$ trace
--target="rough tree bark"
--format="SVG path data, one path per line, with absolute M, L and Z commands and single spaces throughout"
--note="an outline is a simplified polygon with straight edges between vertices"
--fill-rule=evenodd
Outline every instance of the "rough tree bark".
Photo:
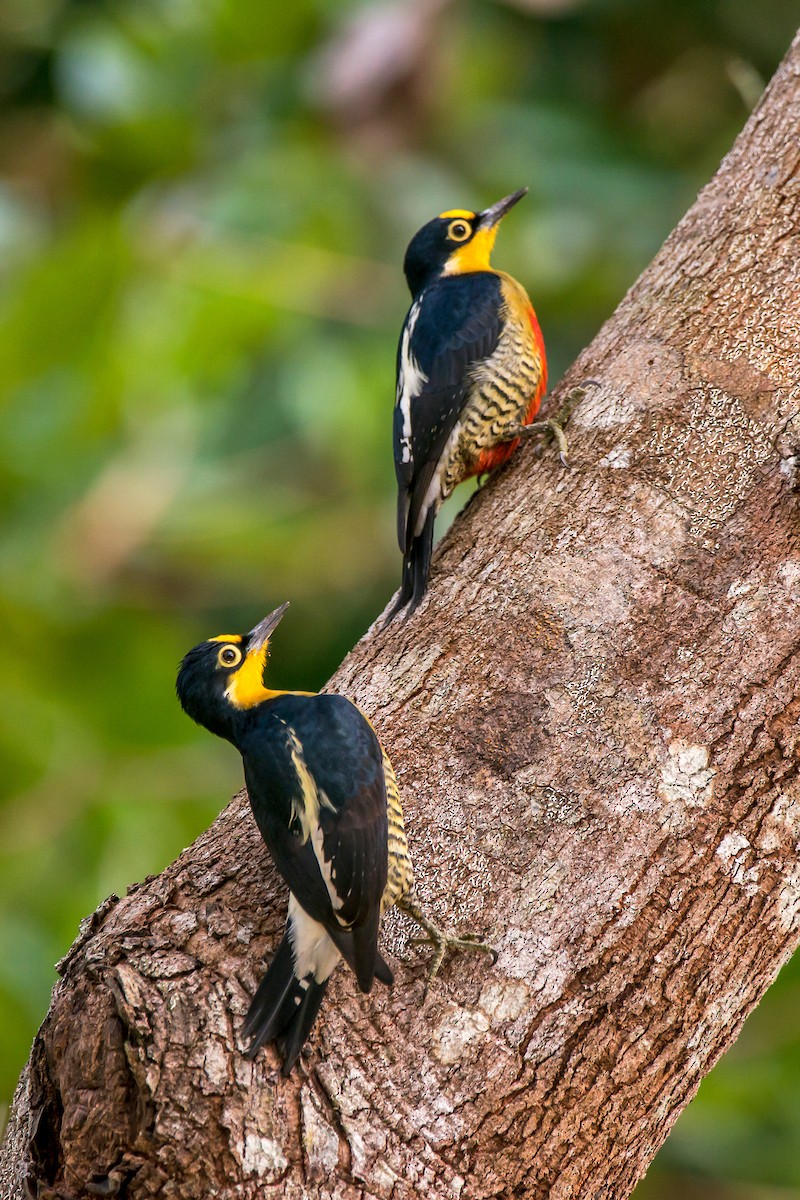
M 331 683 L 356 699 L 373 718 L 399 770 L 422 895 L 443 925 L 481 930 L 501 951 L 497 965 L 455 958 L 423 1000 L 424 962 L 402 917 L 388 918 L 383 939 L 398 968 L 395 989 L 359 997 L 350 974 L 339 970 L 308 1056 L 290 1081 L 280 1079 L 272 1050 L 248 1063 L 236 1038 L 258 974 L 284 923 L 285 889 L 275 878 L 241 795 L 169 869 L 99 908 L 60 967 L 62 977 L 22 1078 L 3 1159 L 2 1196 L 253 1197 L 625 1197 L 676 1119 L 800 938 L 800 791 L 796 774 L 800 707 L 800 526 L 798 514 L 800 334 L 799 39 L 718 174 L 563 384 L 599 379 L 571 424 L 572 472 L 525 449 L 469 506 L 438 552 L 430 596 L 412 620 L 369 632 Z

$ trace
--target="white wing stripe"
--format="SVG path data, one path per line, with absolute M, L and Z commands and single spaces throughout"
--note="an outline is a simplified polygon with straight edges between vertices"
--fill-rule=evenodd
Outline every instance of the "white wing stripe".
M 337 890 L 335 878 L 336 873 L 332 861 L 324 857 L 323 830 L 318 826 L 311 836 L 311 843 L 322 877 L 327 889 L 335 915 L 340 924 L 344 924 L 338 914 L 344 903 L 344 898 L 340 896 Z
M 410 342 L 420 311 L 420 301 L 416 301 L 410 309 L 401 340 L 400 365 L 398 374 L 396 402 L 400 407 L 403 419 L 402 435 L 400 441 L 400 451 L 401 463 L 411 463 L 411 437 L 412 433 L 411 414 L 411 403 L 421 392 L 424 385 L 429 379 L 421 369 L 410 348 Z

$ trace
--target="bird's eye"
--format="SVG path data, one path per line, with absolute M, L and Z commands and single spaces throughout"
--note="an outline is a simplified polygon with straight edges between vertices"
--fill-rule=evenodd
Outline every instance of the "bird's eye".
M 218 651 L 218 661 L 219 665 L 227 668 L 238 665 L 242 659 L 242 653 L 240 649 L 232 645 L 225 645 Z
M 458 242 L 466 240 L 471 235 L 471 226 L 466 222 L 462 220 L 455 220 L 450 223 L 447 231 L 448 237 L 452 240 Z

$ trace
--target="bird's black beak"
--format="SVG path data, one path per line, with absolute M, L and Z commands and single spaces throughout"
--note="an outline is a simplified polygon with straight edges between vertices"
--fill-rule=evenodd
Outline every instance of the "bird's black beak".
M 284 615 L 289 606 L 288 601 L 277 608 L 252 629 L 247 636 L 247 646 L 248 654 L 255 650 L 260 650 L 267 642 Z
M 522 188 L 501 200 L 478 214 L 478 226 L 483 229 L 489 229 L 497 225 L 506 214 L 527 192 L 528 188 Z

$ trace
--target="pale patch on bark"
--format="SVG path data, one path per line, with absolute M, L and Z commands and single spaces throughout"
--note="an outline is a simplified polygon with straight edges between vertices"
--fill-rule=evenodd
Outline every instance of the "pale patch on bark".
M 728 614 L 726 620 L 738 626 L 746 625 L 750 622 L 754 615 L 764 608 L 770 598 L 769 590 L 756 580 L 735 580 L 728 589 L 727 598 L 735 600 L 735 604 Z
M 779 794 L 771 810 L 765 818 L 756 843 L 763 853 L 775 853 L 783 848 L 788 837 L 792 843 L 800 842 L 800 784 L 796 781 L 785 790 Z
M 713 796 L 713 785 L 716 769 L 709 766 L 709 754 L 708 747 L 676 739 L 669 743 L 667 760 L 662 767 L 660 793 L 664 799 L 671 803 L 690 808 L 706 807 Z
M 634 395 L 626 396 L 608 391 L 604 388 L 590 388 L 572 420 L 573 425 L 596 429 L 605 429 L 627 425 L 635 418 L 641 409 Z
M 493 1023 L 515 1020 L 523 1014 L 530 1002 L 530 991 L 523 983 L 497 981 L 487 984 L 482 990 L 477 1004 L 490 1017 Z
M 482 1040 L 489 1027 L 489 1018 L 482 1012 L 465 1009 L 455 1005 L 450 1005 L 445 1019 L 432 1030 L 434 1056 L 441 1062 L 447 1065 L 453 1064 L 464 1058 L 469 1048 Z
M 524 980 L 531 994 L 535 994 L 537 1004 L 546 1004 L 560 993 L 566 981 L 574 971 L 575 964 L 567 951 L 555 945 L 550 935 L 533 933 L 529 930 L 512 926 L 507 929 L 500 941 L 495 943 L 499 956 L 497 965 L 506 977 Z
M 598 461 L 598 466 L 603 467 L 608 467 L 614 469 L 626 469 L 630 467 L 633 460 L 633 453 L 630 447 L 622 445 L 614 447 Z
M 207 1083 L 206 1090 L 220 1093 L 229 1081 L 229 1071 L 230 1055 L 228 1049 L 215 1041 L 209 1041 L 206 1046 L 203 1062 L 203 1070 Z
M 782 881 L 778 891 L 778 914 L 782 925 L 787 932 L 796 932 L 800 927 L 800 864 L 795 863 L 784 868 Z
M 783 561 L 778 565 L 777 572 L 778 579 L 789 595 L 792 601 L 796 603 L 800 603 L 800 561 L 795 560 Z
M 312 1178 L 325 1179 L 337 1166 L 339 1159 L 340 1141 L 338 1133 L 323 1116 L 313 1095 L 308 1088 L 304 1087 L 301 1093 L 301 1102 L 303 1126 L 303 1146 L 308 1162 L 308 1171 Z
M 749 840 L 739 833 L 733 832 L 724 837 L 717 849 L 716 853 L 733 882 L 743 888 L 750 895 L 754 895 L 758 892 L 759 880 L 759 869 L 753 865 L 746 865 L 748 860 L 752 859 L 753 850 Z
M 256 1133 L 246 1132 L 243 1149 L 240 1160 L 245 1174 L 254 1175 L 261 1177 L 278 1175 L 285 1170 L 288 1163 L 279 1143 L 275 1140 Z M 235 1144 L 233 1148 L 235 1153 L 237 1149 Z

